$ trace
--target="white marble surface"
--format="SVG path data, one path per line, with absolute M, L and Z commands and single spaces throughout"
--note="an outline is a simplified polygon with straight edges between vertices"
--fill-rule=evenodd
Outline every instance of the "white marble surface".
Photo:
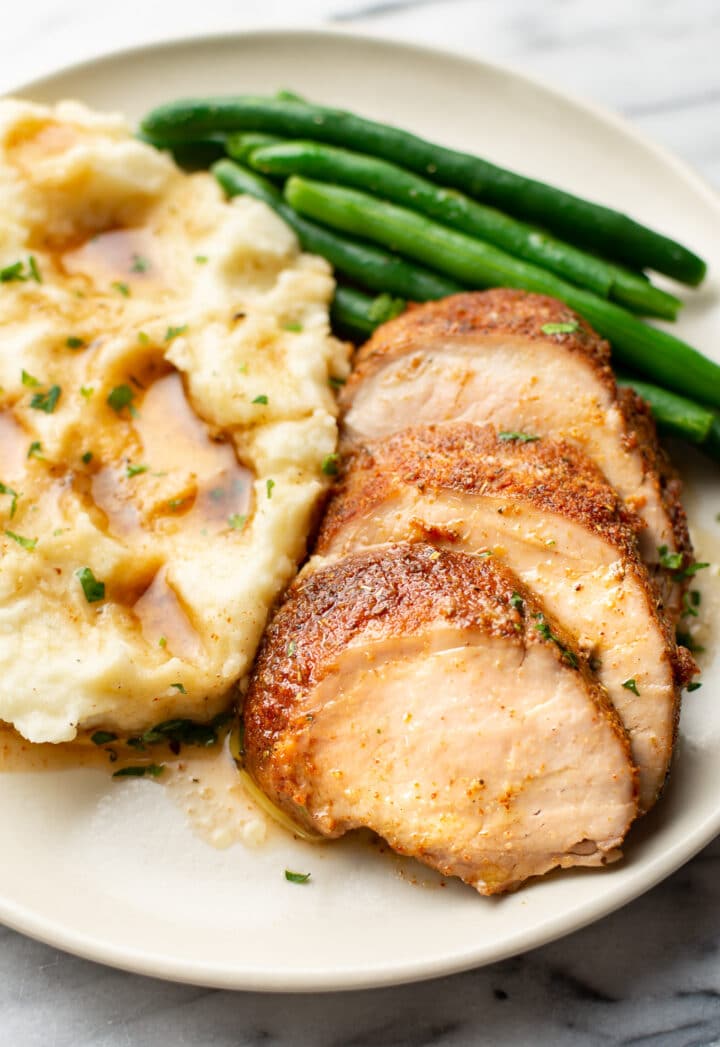
M 101 1047 L 273 1045 L 317 1045 L 323 1047 L 393 1047 L 397 1045 L 581 1045 L 657 1044 L 666 1047 L 720 1044 L 720 841 L 716 841 L 683 870 L 636 902 L 594 926 L 530 954 L 482 970 L 422 985 L 351 994 L 298 997 L 226 993 L 156 982 L 79 960 L 0 928 L 0 1044 L 10 1047 Z M 89 55 L 149 40 L 261 26 L 330 24 L 466 50 L 511 65 L 626 114 L 638 128 L 686 159 L 713 184 L 720 188 L 720 4 L 715 0 L 544 0 L 266 0 L 262 3 L 223 0 L 102 3 L 97 0 L 32 0 L 4 6 L 0 47 L 0 92 L 43 72 Z

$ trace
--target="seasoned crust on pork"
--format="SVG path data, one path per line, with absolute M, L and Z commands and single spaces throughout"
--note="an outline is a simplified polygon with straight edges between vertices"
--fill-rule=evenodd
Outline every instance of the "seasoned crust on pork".
M 484 291 L 464 292 L 410 308 L 394 319 L 382 324 L 358 352 L 353 371 L 342 393 L 341 401 L 345 406 L 352 401 L 355 387 L 374 371 L 384 366 L 388 359 L 401 357 L 414 350 L 419 344 L 434 343 L 447 338 L 484 337 L 518 338 L 522 340 L 561 342 L 568 351 L 588 356 L 597 368 L 599 375 L 611 391 L 616 386 L 610 364 L 610 345 L 580 316 L 559 300 L 547 296 L 510 288 L 496 288 Z M 549 334 L 542 330 L 546 324 L 576 324 L 573 330 Z
M 573 518 L 603 535 L 625 555 L 637 557 L 637 531 L 640 525 L 637 516 L 623 503 L 595 465 L 571 443 L 544 438 L 528 441 L 501 438 L 492 426 L 461 422 L 407 428 L 385 439 L 350 451 L 343 462 L 341 480 L 325 511 L 315 549 L 321 556 L 348 518 L 370 514 L 378 504 L 391 496 L 397 481 L 424 489 L 440 489 L 462 493 L 496 494 L 508 499 L 515 495 L 534 504 L 539 509 Z
M 610 346 L 579 316 L 556 299 L 513 289 L 495 289 L 482 292 L 467 292 L 416 307 L 380 327 L 357 355 L 356 366 L 342 394 L 344 445 L 361 444 L 414 424 L 460 420 L 491 422 L 499 428 L 534 426 L 537 433 L 570 440 L 591 456 L 631 509 L 636 511 L 647 527 L 640 540 L 644 560 L 655 567 L 660 591 L 673 613 L 679 613 L 682 591 L 674 576 L 658 566 L 658 548 L 663 545 L 683 554 L 689 564 L 692 550 L 680 500 L 680 483 L 658 441 L 647 406 L 627 390 L 619 393 L 609 364 Z M 550 333 L 542 328 L 549 324 L 572 324 L 572 330 Z
M 332 838 L 356 827 L 369 827 L 386 838 L 393 848 L 461 878 L 486 894 L 507 890 L 556 866 L 599 865 L 613 859 L 636 810 L 636 778 L 625 733 L 604 693 L 574 653 L 570 638 L 511 572 L 496 562 L 416 544 L 403 544 L 358 554 L 300 575 L 267 630 L 247 696 L 244 714 L 247 767 L 271 798 L 293 816 Z

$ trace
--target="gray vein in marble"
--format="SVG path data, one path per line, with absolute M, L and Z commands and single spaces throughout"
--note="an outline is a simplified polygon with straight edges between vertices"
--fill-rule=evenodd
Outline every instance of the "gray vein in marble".
M 382 2 L 370 4 L 329 15 L 327 20 L 336 23 L 383 17 L 389 14 L 419 9 L 425 7 L 439 5 L 443 0 L 386 0 Z

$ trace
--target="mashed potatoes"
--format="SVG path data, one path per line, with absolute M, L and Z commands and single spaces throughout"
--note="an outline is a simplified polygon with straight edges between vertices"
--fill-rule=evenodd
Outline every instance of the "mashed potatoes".
M 183 175 L 168 157 L 133 139 L 125 122 L 66 102 L 52 109 L 15 101 L 0 102 L 0 717 L 34 742 L 72 740 L 78 729 L 98 726 L 131 733 L 171 717 L 209 718 L 223 708 L 252 659 L 270 607 L 301 557 L 337 439 L 331 379 L 347 373 L 346 349 L 329 335 L 328 306 L 334 284 L 325 262 L 300 253 L 294 235 L 267 207 L 246 197 L 228 204 L 209 174 Z

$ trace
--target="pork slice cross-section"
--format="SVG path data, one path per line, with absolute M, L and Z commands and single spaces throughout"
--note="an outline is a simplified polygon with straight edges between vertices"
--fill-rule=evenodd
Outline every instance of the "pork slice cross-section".
M 381 327 L 358 354 L 356 367 L 343 393 L 345 443 L 363 443 L 415 425 L 456 420 L 493 424 L 497 429 L 563 438 L 577 446 L 591 458 L 642 522 L 641 554 L 656 574 L 659 588 L 668 607 L 677 615 L 683 592 L 673 573 L 662 569 L 659 551 L 665 545 L 670 552 L 680 552 L 689 563 L 691 550 L 678 480 L 657 442 L 653 422 L 644 404 L 630 390 L 618 391 L 609 363 L 609 346 L 576 314 L 554 299 L 509 288 L 456 295 L 417 307 Z
M 624 729 L 603 691 L 579 658 L 568 635 L 511 572 L 497 561 L 438 549 L 423 543 L 405 543 L 353 555 L 299 575 L 266 632 L 244 707 L 247 768 L 270 797 L 293 817 L 330 838 L 362 826 L 376 831 L 397 851 L 417 858 L 447 875 L 458 876 L 484 894 L 503 892 L 555 867 L 596 866 L 613 860 L 636 811 L 636 775 Z
M 569 631 L 604 685 L 630 736 L 633 756 L 640 773 L 640 806 L 645 811 L 655 802 L 668 772 L 677 725 L 680 689 L 695 669 L 690 653 L 679 649 L 638 551 L 634 520 L 597 468 L 574 446 L 544 438 L 533 441 L 500 438 L 490 426 L 458 423 L 405 430 L 350 456 L 343 481 L 328 508 L 317 543 L 319 557 L 341 557 L 354 550 L 412 539 L 482 556 L 492 555 L 507 564 Z

